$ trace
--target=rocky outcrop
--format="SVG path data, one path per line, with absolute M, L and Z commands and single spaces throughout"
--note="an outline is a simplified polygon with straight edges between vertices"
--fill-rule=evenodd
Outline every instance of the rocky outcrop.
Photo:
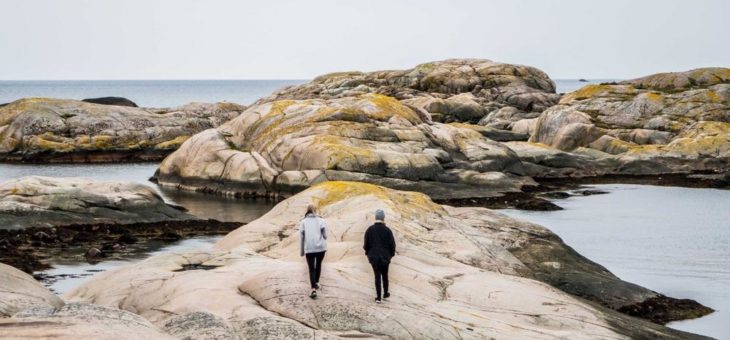
M 99 104 L 108 105 L 124 106 L 133 107 L 138 107 L 138 105 L 132 101 L 126 98 L 120 97 L 99 97 L 97 98 L 92 98 L 82 99 L 83 102 Z
M 569 292 L 574 285 L 588 289 L 594 300 L 611 307 L 637 302 L 660 294 L 618 279 L 602 267 L 580 256 L 547 229 L 482 208 L 457 208 L 435 204 L 424 194 L 398 191 L 363 183 L 345 182 L 324 182 L 282 202 L 265 216 L 229 234 L 210 250 L 157 256 L 112 272 L 103 273 L 67 295 L 70 300 L 99 303 L 138 313 L 156 325 L 180 334 L 192 329 L 188 324 L 205 324 L 210 332 L 248 338 L 274 337 L 279 338 L 378 337 L 401 338 L 605 338 L 690 338 L 694 336 L 625 315 L 580 299 L 540 281 L 547 282 Z M 374 305 L 371 269 L 361 249 L 364 230 L 373 220 L 373 210 L 382 208 L 398 242 L 398 253 L 390 266 L 391 300 Z M 314 301 L 308 297 L 306 266 L 298 255 L 297 223 L 308 204 L 315 204 L 330 228 L 319 297 Z
M 10 266 L 0 263 L 0 320 L 4 317 L 9 317 L 22 310 L 36 306 L 42 306 L 50 308 L 59 308 L 64 305 L 63 301 L 47 289 L 39 284 L 33 277 Z
M 330 99 L 356 96 L 369 93 L 375 93 L 390 96 L 402 101 L 406 104 L 429 112 L 436 121 L 451 122 L 470 122 L 502 128 L 508 127 L 512 122 L 524 118 L 532 118 L 558 101 L 559 95 L 555 94 L 555 84 L 543 71 L 533 67 L 500 63 L 484 59 L 450 59 L 422 64 L 407 70 L 379 71 L 367 73 L 359 72 L 340 72 L 323 75 L 306 84 L 283 88 L 270 96 L 259 100 L 258 104 L 285 99 Z
M 189 137 L 203 130 L 215 127 L 238 115 L 245 107 L 229 103 L 206 104 L 194 103 L 171 109 L 149 109 L 125 106 L 97 104 L 82 101 L 44 98 L 25 98 L 0 107 L 0 160 L 30 162 L 106 162 L 159 160 L 175 149 Z
M 62 178 L 29 176 L 0 183 L 0 224 L 5 229 L 11 229 L 35 227 L 54 227 L 66 225 L 79 225 L 104 223 L 125 224 L 198 219 L 184 212 L 181 208 L 169 205 L 150 187 L 130 182 L 104 182 L 81 178 Z
M 612 159 L 621 166 L 602 170 L 608 173 L 663 173 L 697 171 L 728 171 L 730 165 L 730 68 L 706 68 L 677 73 L 664 73 L 613 84 L 589 85 L 564 96 L 557 105 L 543 112 L 536 122 L 529 141 L 545 144 L 564 151 L 575 151 L 585 147 L 594 151 L 587 151 L 603 159 Z M 517 122 L 515 132 L 529 131 L 529 123 Z
M 423 191 L 436 198 L 487 197 L 520 190 L 523 186 L 536 184 L 530 179 L 521 176 L 521 162 L 510 148 L 483 136 L 488 135 L 506 140 L 523 138 L 518 134 L 497 132 L 487 127 L 470 128 L 467 124 L 449 124 L 433 123 L 428 115 L 412 109 L 396 99 L 378 94 L 364 95 L 327 100 L 281 100 L 253 106 L 236 118 L 216 129 L 207 130 L 192 137 L 162 162 L 156 177 L 160 186 L 254 197 L 296 192 L 316 183 L 328 180 L 353 180 L 379 184 L 401 189 Z

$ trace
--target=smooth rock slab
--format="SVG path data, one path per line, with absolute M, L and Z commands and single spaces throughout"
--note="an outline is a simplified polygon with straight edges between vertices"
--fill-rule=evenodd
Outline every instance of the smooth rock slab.
M 601 276 L 624 287 L 626 292 L 609 288 L 608 300 L 613 292 L 628 300 L 643 294 L 655 296 L 653 292 L 621 281 L 601 267 L 578 255 L 545 228 L 510 218 L 483 208 L 456 208 L 435 204 L 424 194 L 397 191 L 364 183 L 346 182 L 324 182 L 281 202 L 267 215 L 236 230 L 217 243 L 213 249 L 157 256 L 98 276 L 67 295 L 70 300 L 91 302 L 132 311 L 161 326 L 189 313 L 207 313 L 217 316 L 233 329 L 235 335 L 246 337 L 324 338 L 349 334 L 400 339 L 421 338 L 457 339 L 508 338 L 545 338 L 597 339 L 654 338 L 681 339 L 695 336 L 624 315 L 577 298 L 535 279 L 541 270 L 570 273 L 575 272 Z M 361 249 L 364 230 L 373 222 L 373 213 L 376 208 L 385 210 L 387 222 L 396 235 L 398 250 L 390 269 L 392 299 L 382 304 L 373 303 L 372 271 Z M 328 251 L 325 257 L 319 297 L 315 300 L 309 299 L 306 267 L 298 252 L 297 223 L 308 204 L 315 204 L 329 225 Z M 207 269 L 179 271 L 186 267 Z
M 22 310 L 35 306 L 39 306 L 53 308 L 59 308 L 63 306 L 64 302 L 28 274 L 0 262 L 0 318 L 11 316 Z

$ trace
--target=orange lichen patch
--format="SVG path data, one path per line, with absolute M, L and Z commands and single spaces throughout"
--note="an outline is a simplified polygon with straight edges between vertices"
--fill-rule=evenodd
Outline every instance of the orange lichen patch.
M 60 141 L 55 141 L 53 137 L 47 134 L 42 135 L 33 136 L 29 139 L 27 143 L 30 149 L 34 149 L 34 148 L 46 151 L 61 152 L 67 152 L 72 151 L 76 148 L 71 144 L 66 142 Z
M 614 85 L 592 84 L 583 87 L 575 91 L 569 93 L 563 96 L 560 101 L 560 104 L 568 104 L 575 100 L 582 100 L 600 96 L 604 96 L 609 94 L 626 95 L 636 95 L 636 89 L 627 85 Z
M 650 100 L 659 102 L 663 100 L 663 98 L 661 94 L 657 92 L 646 92 L 644 96 L 648 99 Z
M 326 153 L 329 158 L 325 169 L 337 169 L 351 171 L 358 171 L 362 167 L 364 168 L 377 166 L 381 161 L 380 157 L 373 150 L 359 147 L 347 144 L 347 138 L 328 135 L 316 136 L 313 144 L 319 150 Z
M 445 213 L 442 206 L 433 202 L 427 195 L 418 192 L 398 191 L 371 184 L 359 182 L 331 181 L 318 183 L 309 190 L 321 190 L 323 194 L 315 198 L 315 203 L 321 208 L 333 204 L 338 203 L 361 196 L 371 195 L 383 201 L 393 209 L 402 213 L 404 217 L 427 213 Z
M 159 143 L 154 146 L 155 149 L 165 150 L 176 149 L 180 147 L 186 140 L 190 138 L 190 136 L 188 135 L 182 135 L 170 140 Z
M 372 119 L 385 122 L 394 116 L 398 116 L 409 121 L 413 124 L 419 124 L 423 122 L 416 113 L 396 99 L 391 97 L 379 94 L 365 94 L 358 97 L 357 107 L 361 109 Z
M 688 129 L 681 134 L 677 138 L 667 145 L 644 145 L 631 148 L 629 153 L 669 152 L 685 155 L 697 155 L 716 156 L 722 153 L 726 153 L 730 152 L 730 123 L 705 121 L 707 122 L 699 122 Z
M 100 150 L 112 148 L 114 146 L 113 141 L 114 143 L 114 138 L 113 136 L 103 135 L 97 135 L 99 136 L 95 136 L 91 137 L 91 144 L 93 144 L 96 149 L 100 149 Z

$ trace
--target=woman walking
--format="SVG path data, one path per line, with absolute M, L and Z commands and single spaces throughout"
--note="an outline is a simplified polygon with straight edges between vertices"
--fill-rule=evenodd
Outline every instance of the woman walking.
M 299 225 L 300 241 L 300 256 L 306 256 L 306 260 L 308 266 L 311 289 L 310 298 L 316 298 L 319 287 L 319 282 L 321 271 L 322 263 L 326 250 L 326 241 L 327 237 L 326 224 L 324 220 L 315 214 L 315 209 L 313 205 L 309 205 L 305 215 Z

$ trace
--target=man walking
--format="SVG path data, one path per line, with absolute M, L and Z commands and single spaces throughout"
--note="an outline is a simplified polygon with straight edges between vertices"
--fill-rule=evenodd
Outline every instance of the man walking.
M 387 299 L 390 295 L 389 291 L 388 270 L 391 258 L 395 255 L 396 245 L 392 231 L 385 225 L 384 221 L 385 215 L 383 210 L 379 209 L 375 213 L 376 222 L 366 230 L 364 241 L 364 250 L 373 269 L 375 277 L 375 284 L 377 296 L 374 302 L 381 303 L 381 283 L 382 281 L 383 298 Z

